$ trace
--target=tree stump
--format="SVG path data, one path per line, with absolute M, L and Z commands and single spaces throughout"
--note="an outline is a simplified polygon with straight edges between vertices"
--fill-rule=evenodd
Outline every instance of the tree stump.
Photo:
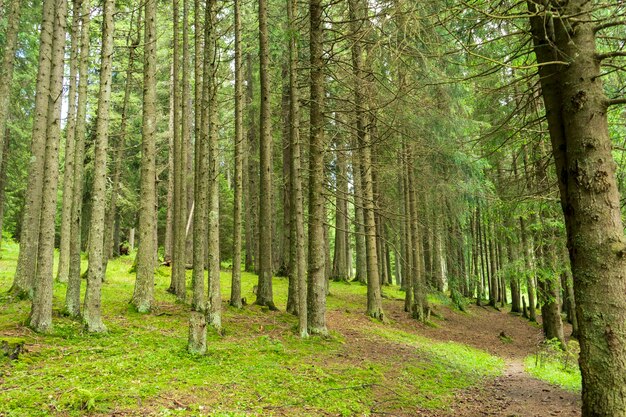
M 13 360 L 18 359 L 19 355 L 25 351 L 24 346 L 25 342 L 24 339 L 16 338 L 5 337 L 0 339 L 0 351 L 2 356 L 6 356 Z

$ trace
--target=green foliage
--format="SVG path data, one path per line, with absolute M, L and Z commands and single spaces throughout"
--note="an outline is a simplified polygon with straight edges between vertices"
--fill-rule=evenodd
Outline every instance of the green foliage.
M 79 322 L 55 313 L 53 334 L 44 336 L 33 334 L 19 325 L 27 317 L 30 305 L 28 301 L 0 303 L 0 334 L 19 334 L 26 342 L 27 352 L 14 362 L 0 362 L 0 377 L 4 384 L 0 396 L 0 414 L 9 416 L 82 415 L 88 412 L 108 414 L 116 410 L 133 414 L 155 409 L 161 415 L 196 415 L 208 413 L 221 416 L 270 415 L 276 410 L 292 415 L 315 416 L 326 414 L 346 416 L 367 415 L 376 400 L 393 401 L 394 407 L 444 408 L 457 389 L 479 383 L 485 377 L 500 374 L 503 361 L 486 353 L 454 343 L 440 343 L 378 323 L 357 328 L 365 340 L 372 340 L 389 354 L 382 357 L 356 357 L 342 335 L 333 332 L 330 338 L 313 337 L 303 340 L 297 337 L 295 316 L 282 312 L 268 313 L 255 306 L 224 310 L 225 337 L 209 332 L 207 356 L 191 356 L 186 352 L 188 308 L 165 291 L 169 283 L 169 268 L 160 268 L 155 277 L 156 308 L 152 315 L 143 315 L 132 311 L 127 304 L 133 289 L 133 277 L 127 272 L 133 261 L 128 255 L 110 262 L 103 288 L 103 313 L 109 332 L 102 335 L 85 334 Z M 365 307 L 366 286 L 332 282 L 328 310 L 348 315 L 362 315 Z M 4 293 L 10 284 L 17 256 L 17 244 L 6 241 L 0 262 L 0 288 Z M 277 277 L 274 281 L 275 301 L 283 310 L 287 299 L 287 279 Z M 242 293 L 249 301 L 255 299 L 251 289 L 256 283 L 256 276 L 243 272 Z M 55 283 L 54 312 L 62 311 L 65 285 Z M 399 302 L 404 294 L 396 287 L 385 287 L 386 302 Z M 230 273 L 222 275 L 223 294 L 226 299 L 230 291 Z M 415 353 L 407 358 L 406 347 Z
M 535 354 L 527 357 L 524 362 L 526 370 L 533 376 L 572 391 L 580 391 L 582 382 L 580 372 L 578 365 L 578 357 L 580 350 L 578 343 L 574 339 L 567 344 L 567 349 L 563 350 L 558 339 L 554 339 L 545 341 L 539 351 Z

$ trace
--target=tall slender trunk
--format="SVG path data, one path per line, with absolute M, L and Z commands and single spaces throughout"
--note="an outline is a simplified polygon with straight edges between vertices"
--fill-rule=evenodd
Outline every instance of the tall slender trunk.
M 113 153 L 114 157 L 111 192 L 108 209 L 106 213 L 105 222 L 104 259 L 103 263 L 105 276 L 109 258 L 115 254 L 119 254 L 117 240 L 115 236 L 117 213 L 117 202 L 121 187 L 121 179 L 124 166 L 124 151 L 126 143 L 126 139 L 128 119 L 128 110 L 132 86 L 132 80 L 135 64 L 136 50 L 139 44 L 140 39 L 141 13 L 137 12 L 136 32 L 129 31 L 127 39 L 128 55 L 128 62 L 122 106 L 120 130 L 115 148 Z
M 9 292 L 18 297 L 33 297 L 34 278 L 37 266 L 37 257 L 39 242 L 39 229 L 42 200 L 44 169 L 46 150 L 48 99 L 50 92 L 53 41 L 55 25 L 56 0 L 44 0 L 43 5 L 43 14 L 40 35 L 39 61 L 33 117 L 33 123 L 30 153 L 31 157 L 27 171 L 29 173 L 26 191 L 18 260 L 13 283 Z
M 209 70 L 208 78 L 204 81 L 208 88 L 208 105 L 209 179 L 209 196 L 208 219 L 207 225 L 208 229 L 208 281 L 209 293 L 207 315 L 207 321 L 216 331 L 221 332 L 221 297 L 220 274 L 219 225 L 219 160 L 217 90 L 217 47 L 216 22 L 217 4 L 216 0 L 208 0 L 205 21 L 207 29 L 205 41 L 205 48 L 208 52 L 210 60 L 205 62 Z
M 243 196 L 246 198 L 245 207 L 246 246 L 245 255 L 245 269 L 248 273 L 257 271 L 258 265 L 258 232 L 259 188 L 258 184 L 259 176 L 259 139 L 257 133 L 256 113 L 254 105 L 254 81 L 252 63 L 252 56 L 247 53 L 246 62 L 246 103 L 248 107 L 248 114 L 247 121 L 248 125 L 247 132 L 248 162 L 247 166 L 246 185 L 247 193 Z
M 89 263 L 83 315 L 83 321 L 88 332 L 105 332 L 106 328 L 101 318 L 101 287 L 104 276 L 104 245 L 105 209 L 107 170 L 107 153 L 109 129 L 109 115 L 111 91 L 113 55 L 115 1 L 111 0 L 105 0 L 103 7 L 102 40 L 100 76 L 96 131 L 96 136 L 92 193 L 92 206 L 89 247 Z
M 348 192 L 347 163 L 345 150 L 341 149 L 343 145 L 343 141 L 338 141 L 336 152 L 337 169 L 336 176 L 335 231 L 335 240 L 332 272 L 331 277 L 336 280 L 349 280 L 349 265 L 348 254 L 349 238 L 348 229 L 349 225 L 347 200 Z
M 355 148 L 352 152 L 352 175 L 353 179 L 355 215 L 354 219 L 356 263 L 356 280 L 362 284 L 367 284 L 367 268 L 364 223 L 363 200 L 363 191 L 361 174 L 360 153 L 357 149 L 358 145 L 358 137 L 355 136 L 353 146 Z
M 309 154 L 309 217 L 308 300 L 308 329 L 311 334 L 327 334 L 326 319 L 326 293 L 324 224 L 325 220 L 325 203 L 323 194 L 325 141 L 323 108 L 324 104 L 324 80 L 322 6 L 322 0 L 309 0 L 310 28 L 310 121 Z
M 203 29 L 200 21 L 202 14 L 200 0 L 194 0 L 194 15 L 195 37 L 194 41 L 195 55 L 195 155 L 194 183 L 193 228 L 193 270 L 192 274 L 193 294 L 189 330 L 188 349 L 191 353 L 202 354 L 206 352 L 207 325 L 206 320 L 206 298 L 204 286 L 204 272 L 206 258 L 205 254 L 207 234 L 206 223 L 207 219 L 208 151 L 208 143 L 206 139 L 207 119 L 204 104 L 205 90 L 203 80 L 207 75 L 208 69 L 204 67 L 202 37 Z M 204 49 L 204 54 L 208 53 L 207 49 Z
M 84 163 L 86 128 L 87 93 L 89 73 L 88 69 L 89 63 L 90 27 L 90 9 L 89 0 L 75 0 L 75 8 L 80 11 L 81 19 L 78 94 L 75 134 L 74 177 L 74 187 L 72 196 L 70 254 L 68 283 L 66 291 L 65 310 L 67 314 L 76 318 L 80 313 L 81 273 L 82 214 Z
M 156 218 L 156 168 L 155 164 L 156 152 L 156 17 L 157 6 L 156 0 L 145 0 L 144 68 L 142 143 L 139 224 L 139 247 L 136 257 L 137 271 L 134 291 L 131 303 L 140 312 L 144 313 L 151 310 L 154 297 L 155 245 L 154 237 Z
M 78 57 L 80 40 L 80 6 L 77 1 L 73 1 L 72 14 L 72 22 L 70 34 L 71 39 L 70 56 L 70 64 L 68 100 L 68 109 L 65 141 L 65 158 L 63 180 L 61 223 L 59 253 L 59 260 L 57 272 L 57 280 L 60 282 L 67 282 L 69 274 L 70 244 L 71 234 L 71 211 L 72 207 L 74 183 L 74 169 L 75 137 L 77 85 Z
M 299 320 L 298 330 L 302 338 L 308 337 L 307 281 L 307 273 L 304 224 L 304 200 L 302 186 L 301 150 L 300 135 L 300 117 L 299 94 L 297 80 L 298 51 L 297 46 L 298 35 L 296 31 L 297 7 L 297 0 L 287 0 L 287 11 L 290 31 L 289 44 L 289 81 L 290 103 L 290 124 L 289 135 L 291 151 L 291 164 L 290 168 L 291 180 L 291 224 L 292 248 L 291 275 L 296 285 L 298 297 L 297 309 Z
M 235 113 L 234 174 L 235 178 L 234 189 L 233 238 L 233 250 L 231 290 L 230 305 L 237 308 L 242 308 L 241 278 L 242 223 L 243 183 L 244 136 L 243 131 L 243 76 L 241 11 L 240 0 L 234 0 L 234 20 L 235 42 Z
M 4 214 L 6 194 L 5 192 L 7 180 L 7 167 L 9 158 L 10 144 L 10 131 L 8 127 L 5 130 L 4 137 L 3 148 L 2 152 L 4 156 L 0 164 L 0 248 L 2 243 L 2 235 L 4 223 Z
M 58 167 L 63 80 L 66 28 L 67 0 L 57 0 L 55 4 L 54 16 L 54 32 L 52 46 L 51 64 L 47 113 L 45 155 L 41 199 L 38 246 L 32 307 L 28 322 L 35 331 L 42 332 L 49 332 L 52 328 L 53 262 L 55 239 L 55 219 L 57 204 L 57 192 L 59 171 Z
M 258 284 L 256 304 L 266 306 L 273 310 L 276 309 L 273 299 L 272 276 L 273 278 L 272 247 L 272 160 L 271 108 L 270 102 L 271 90 L 270 82 L 268 24 L 267 0 L 258 0 L 259 24 L 259 44 L 261 103 L 260 108 L 260 175 L 259 198 L 259 231 L 258 242 L 259 248 L 258 271 Z
M 0 67 L 0 165 L 5 157 L 3 153 L 6 129 L 5 130 L 9 112 L 10 95 L 12 83 L 15 55 L 17 44 L 22 4 L 21 0 L 11 0 L 7 5 L 7 24 L 5 34 L 5 40 L 1 66 Z

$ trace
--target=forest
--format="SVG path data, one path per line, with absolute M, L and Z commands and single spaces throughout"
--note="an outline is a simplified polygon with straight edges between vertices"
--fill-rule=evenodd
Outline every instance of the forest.
M 11 416 L 546 416 L 626 417 L 626 236 L 624 230 L 626 175 L 626 2 L 587 0 L 0 0 L 0 417 Z

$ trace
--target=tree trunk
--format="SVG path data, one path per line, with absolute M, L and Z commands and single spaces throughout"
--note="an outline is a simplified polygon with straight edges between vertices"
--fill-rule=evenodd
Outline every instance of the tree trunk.
M 272 158 L 271 111 L 270 98 L 271 92 L 269 68 L 269 47 L 267 17 L 267 0 L 259 0 L 258 4 L 259 24 L 259 43 L 261 103 L 260 120 L 260 175 L 259 198 L 259 229 L 258 244 L 259 248 L 258 271 L 258 284 L 256 304 L 269 307 L 272 311 L 276 309 L 273 299 L 272 278 L 273 278 L 272 245 Z
M 568 246 L 572 269 L 581 347 L 580 362 L 583 384 L 583 417 L 626 415 L 626 282 L 624 278 L 626 241 L 620 211 L 620 198 L 615 177 L 615 163 L 612 157 L 606 110 L 608 102 L 603 91 L 600 77 L 599 58 L 596 54 L 596 33 L 591 11 L 595 4 L 581 0 L 574 0 L 566 3 L 548 2 L 549 10 L 540 9 L 533 3 L 529 3 L 531 25 L 537 62 L 547 64 L 539 68 L 543 98 L 548 110 L 547 117 L 566 226 Z M 568 60 L 567 65 L 553 64 L 557 60 Z M 553 11 L 560 16 L 574 16 L 560 19 L 553 18 Z M 549 33 L 544 27 L 549 23 L 552 29 Z
M 347 162 L 346 160 L 345 151 L 341 149 L 343 144 L 340 140 L 336 145 L 336 163 L 337 170 L 336 175 L 335 232 L 335 239 L 332 274 L 331 279 L 349 281 L 349 261 L 347 257 L 348 253 L 349 240 L 348 227 L 349 227 L 347 198 L 348 194 Z
M 297 0 L 287 0 L 287 11 L 290 31 L 289 44 L 289 80 L 290 102 L 290 124 L 289 135 L 291 151 L 291 164 L 290 168 L 291 182 L 291 224 L 292 248 L 291 275 L 296 285 L 298 296 L 297 308 L 299 320 L 298 328 L 300 337 L 304 338 L 308 337 L 307 281 L 307 273 L 304 224 L 304 200 L 302 186 L 301 150 L 300 135 L 300 115 L 299 94 L 297 81 L 298 48 L 298 35 L 296 30 L 297 8 Z
M 156 30 L 156 13 L 157 7 L 156 0 L 145 0 L 144 70 L 142 142 L 139 225 L 139 247 L 136 257 L 137 271 L 133 296 L 131 302 L 138 312 L 145 313 L 151 310 L 154 297 L 155 245 L 154 237 L 156 218 L 156 168 L 155 164 L 156 152 Z
M 39 242 L 39 226 L 40 222 L 46 149 L 48 102 L 50 91 L 53 40 L 55 25 L 56 0 L 44 0 L 43 5 L 43 14 L 41 28 L 38 70 L 33 117 L 33 123 L 30 154 L 31 158 L 27 169 L 28 179 L 26 191 L 18 260 L 13 283 L 9 292 L 19 298 L 33 296 L 34 279 L 37 266 L 37 257 Z
M 2 64 L 0 67 L 0 150 L 4 149 L 3 143 L 6 139 L 4 137 L 6 125 L 8 117 L 15 56 L 17 45 L 18 35 L 22 4 L 21 0 L 11 0 L 7 5 L 7 23 L 5 31 L 4 48 L 2 59 Z M 0 151 L 0 166 L 5 158 L 3 151 Z
M 2 153 L 3 155 L 2 161 L 0 163 L 0 249 L 2 242 L 2 236 L 4 221 L 4 216 L 6 196 L 5 190 L 7 181 L 7 168 L 9 156 L 10 146 L 10 132 L 7 126 L 5 129 L 3 147 Z
M 354 185 L 354 196 L 355 216 L 354 220 L 355 238 L 356 264 L 356 274 L 355 278 L 360 284 L 367 284 L 367 266 L 365 240 L 364 218 L 363 205 L 363 191 L 361 174 L 360 153 L 358 150 L 358 138 L 355 138 L 353 146 L 356 149 L 352 151 L 352 173 Z
M 308 329 L 310 333 L 324 335 L 328 333 L 326 325 L 326 284 L 325 267 L 326 263 L 324 233 L 325 213 L 324 184 L 324 155 L 325 151 L 324 122 L 323 108 L 324 104 L 324 72 L 323 49 L 322 0 L 309 0 L 310 26 L 310 128 L 309 151 L 309 217 L 308 300 Z
M 37 332 L 47 332 L 52 330 L 53 263 L 55 240 L 55 218 L 57 205 L 58 167 L 63 79 L 66 29 L 67 0 L 57 0 L 54 12 L 54 32 L 52 46 L 51 64 L 47 113 L 46 140 L 41 202 L 37 259 L 36 266 L 35 283 L 31 313 L 28 321 L 30 326 Z
M 254 105 L 254 80 L 252 66 L 252 58 L 249 53 L 246 58 L 247 62 L 246 81 L 246 103 L 248 107 L 248 122 L 247 135 L 248 159 L 246 180 L 247 186 L 246 185 L 247 193 L 243 196 L 246 198 L 245 207 L 246 246 L 245 255 L 245 269 L 248 273 L 257 271 L 258 263 L 258 219 L 259 199 L 258 190 L 259 168 L 259 144 L 257 134 L 256 114 Z
M 207 321 L 219 334 L 221 330 L 221 297 L 220 274 L 219 225 L 219 162 L 217 91 L 217 70 L 216 51 L 217 47 L 216 22 L 217 5 L 216 0 L 210 0 L 207 4 L 205 23 L 208 30 L 205 37 L 205 48 L 208 52 L 209 61 L 204 60 L 210 71 L 205 83 L 208 87 L 208 120 L 209 128 L 208 132 L 209 152 L 209 205 L 207 226 L 208 230 L 208 278 L 209 293 L 207 315 Z
M 105 209 L 107 170 L 107 153 L 109 129 L 109 115 L 111 91 L 113 55 L 115 1 L 111 0 L 105 0 L 103 7 L 102 42 L 101 57 L 100 81 L 97 116 L 92 196 L 93 201 L 90 228 L 89 253 L 89 262 L 83 316 L 83 321 L 88 332 L 105 332 L 106 328 L 101 318 L 101 286 L 104 279 L 104 245 Z
M 243 186 L 243 161 L 244 157 L 243 116 L 243 85 L 242 36 L 240 0 L 234 0 L 235 58 L 235 123 L 234 166 L 235 176 L 234 193 L 233 234 L 233 249 L 232 272 L 230 305 L 236 308 L 242 308 L 241 279 L 242 220 Z
M 77 317 L 80 313 L 81 273 L 82 214 L 83 196 L 83 184 L 86 124 L 87 100 L 89 70 L 88 72 L 90 38 L 89 34 L 90 18 L 90 11 L 89 0 L 75 0 L 75 9 L 80 10 L 81 20 L 79 70 L 77 110 L 75 132 L 74 178 L 73 179 L 74 185 L 72 198 L 71 219 L 70 259 L 68 283 L 66 292 L 65 309 L 67 314 L 72 317 Z
M 75 132 L 76 116 L 76 108 L 78 59 L 80 39 L 79 35 L 80 15 L 80 6 L 77 1 L 73 1 L 72 14 L 70 58 L 70 64 L 68 100 L 68 109 L 66 129 L 65 158 L 63 181 L 61 224 L 59 252 L 59 260 L 57 272 L 57 282 L 68 282 L 69 272 L 70 249 L 71 229 L 71 212 L 72 208 L 74 183 L 73 184 L 74 174 Z
M 208 52 L 208 47 L 202 54 L 202 33 L 200 21 L 202 12 L 199 0 L 194 0 L 195 50 L 195 138 L 194 203 L 192 208 L 193 216 L 193 267 L 192 276 L 193 294 L 191 308 L 188 349 L 191 353 L 202 354 L 206 353 L 206 341 L 207 335 L 206 324 L 206 298 L 204 286 L 204 277 L 207 231 L 206 223 L 207 219 L 208 169 L 208 141 L 206 137 L 207 121 L 207 110 L 204 104 L 206 92 L 202 79 L 208 77 L 208 68 L 203 66 Z
M 127 39 L 127 46 L 129 51 L 124 94 L 119 135 L 114 152 L 114 167 L 113 169 L 111 193 L 108 209 L 106 213 L 105 222 L 104 259 L 103 263 L 104 267 L 103 275 L 105 277 L 109 258 L 117 252 L 119 245 L 115 236 L 115 232 L 119 225 L 117 218 L 117 201 L 121 186 L 121 178 L 124 167 L 124 150 L 126 142 L 126 138 L 128 119 L 128 110 L 131 92 L 133 72 L 134 72 L 136 49 L 139 46 L 141 26 L 141 13 L 137 12 L 136 34 L 136 38 L 132 38 L 134 32 L 130 30 Z

